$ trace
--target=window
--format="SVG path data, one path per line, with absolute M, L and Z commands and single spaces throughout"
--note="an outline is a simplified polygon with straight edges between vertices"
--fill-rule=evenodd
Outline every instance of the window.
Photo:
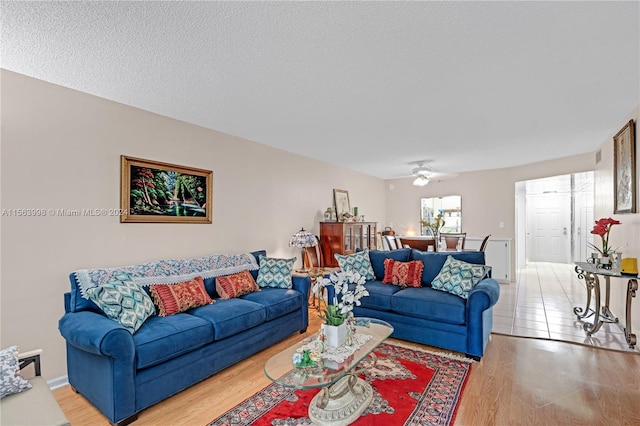
M 440 232 L 462 232 L 461 223 L 461 196 L 455 195 L 449 196 L 426 198 L 421 198 L 421 210 L 420 223 L 424 224 L 421 228 L 421 235 L 432 235 L 426 224 L 432 223 L 438 215 L 442 213 L 445 223 Z

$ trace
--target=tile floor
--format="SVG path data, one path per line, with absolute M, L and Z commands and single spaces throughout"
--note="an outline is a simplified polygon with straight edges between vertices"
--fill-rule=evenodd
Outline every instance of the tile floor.
M 587 336 L 583 329 L 582 324 L 573 313 L 573 307 L 584 306 L 586 302 L 586 288 L 583 280 L 578 279 L 573 265 L 541 262 L 531 262 L 522 270 L 518 271 L 516 282 L 500 284 L 501 293 L 500 298 L 494 309 L 494 333 L 568 341 L 598 347 L 640 353 L 639 345 L 634 349 L 630 349 L 625 340 L 624 332 L 616 325 L 606 323 L 592 337 Z M 632 310 L 640 309 L 640 301 L 633 299 Z M 624 311 L 614 313 L 624 323 Z M 637 336 L 640 330 L 632 330 Z

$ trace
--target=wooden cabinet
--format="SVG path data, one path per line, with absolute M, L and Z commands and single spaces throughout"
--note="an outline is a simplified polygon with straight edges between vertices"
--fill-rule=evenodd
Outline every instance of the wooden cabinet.
M 377 234 L 377 222 L 320 222 L 320 248 L 322 253 L 323 263 L 323 267 L 337 267 L 338 263 L 334 256 L 336 253 L 344 255 L 354 253 L 358 248 L 362 249 L 367 248 L 372 249 L 376 249 Z

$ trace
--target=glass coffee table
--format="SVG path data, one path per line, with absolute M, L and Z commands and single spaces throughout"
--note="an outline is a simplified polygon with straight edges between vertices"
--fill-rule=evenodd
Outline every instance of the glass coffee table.
M 345 347 L 341 348 L 342 354 L 335 355 L 333 350 L 321 352 L 323 344 L 318 341 L 320 332 L 286 349 L 270 358 L 265 365 L 264 370 L 267 377 L 274 382 L 285 387 L 304 390 L 322 389 L 312 400 L 308 410 L 310 419 L 317 425 L 347 425 L 355 421 L 368 406 L 373 398 L 373 390 L 370 384 L 358 377 L 359 373 L 376 365 L 376 357 L 373 351 L 390 336 L 394 329 L 391 325 L 381 320 L 358 317 L 355 321 L 353 344 L 356 349 L 350 354 L 344 354 Z M 295 367 L 293 363 L 293 355 L 309 348 L 314 352 L 313 358 L 317 360 L 317 366 Z

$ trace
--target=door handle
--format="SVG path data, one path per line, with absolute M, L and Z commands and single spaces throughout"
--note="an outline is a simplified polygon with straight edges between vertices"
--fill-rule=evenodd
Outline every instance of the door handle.
M 563 234 L 566 235 L 567 235 L 567 228 L 565 227 L 563 227 Z

